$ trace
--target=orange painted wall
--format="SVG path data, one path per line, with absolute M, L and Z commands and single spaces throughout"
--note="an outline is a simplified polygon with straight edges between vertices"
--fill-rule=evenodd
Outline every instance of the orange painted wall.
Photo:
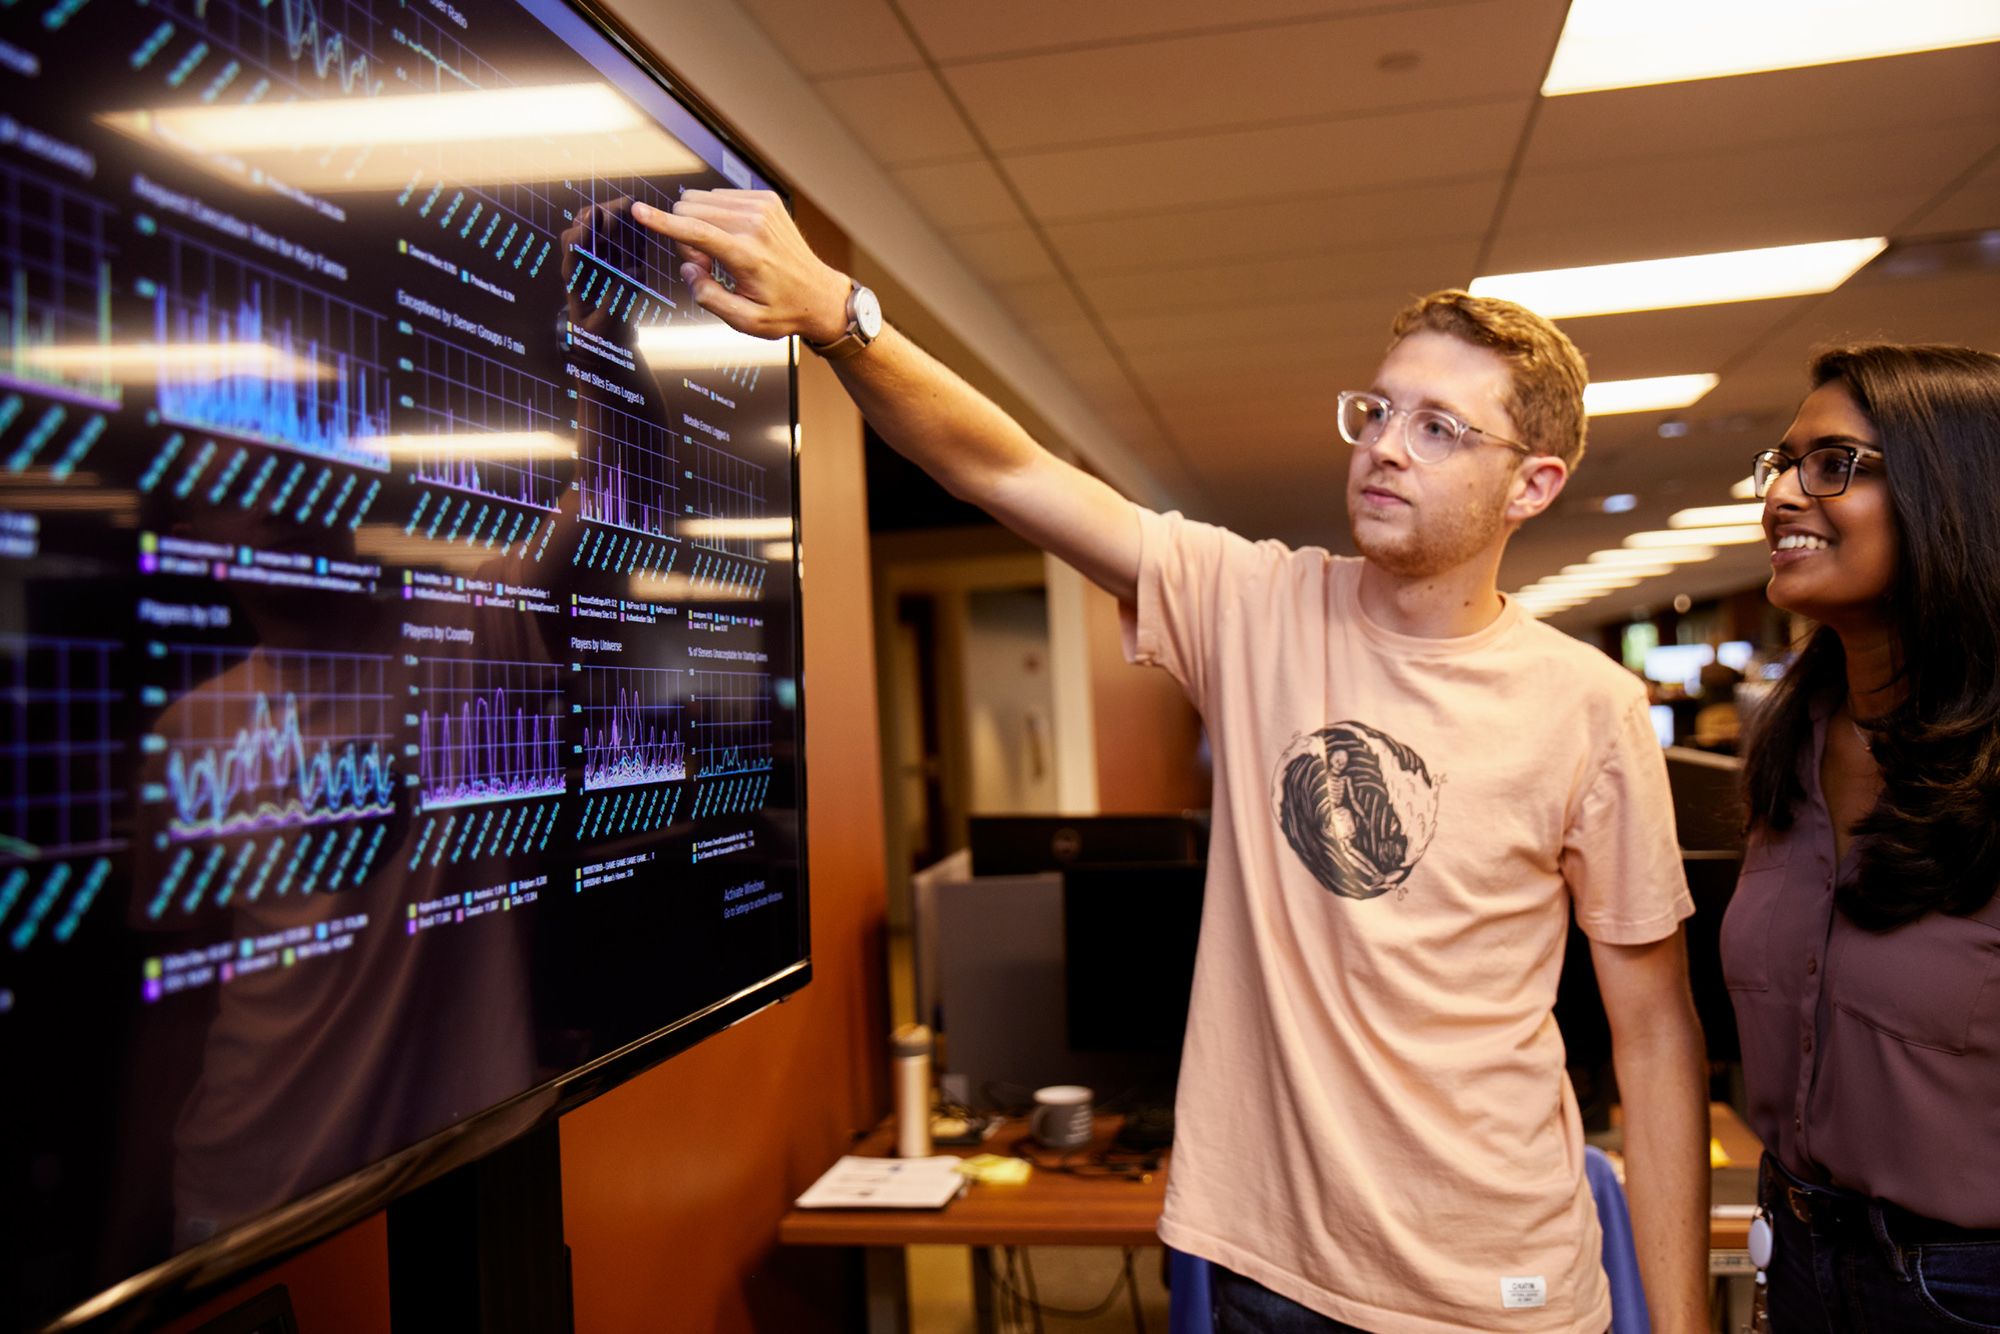
M 1091 586 L 1085 594 L 1100 812 L 1108 813 L 1156 813 L 1208 808 L 1211 798 L 1209 773 L 1198 760 L 1202 720 L 1179 686 L 1161 669 L 1129 665 L 1123 656 L 1117 604 L 1109 594 Z
M 809 355 L 800 371 L 809 861 L 814 979 L 803 991 L 565 1117 L 561 1124 L 566 1238 L 572 1250 L 578 1334 L 835 1330 L 859 1307 L 858 1272 L 850 1256 L 779 1251 L 775 1224 L 791 1200 L 887 1109 L 886 899 L 869 559 L 860 417 L 828 369 Z M 389 1334 L 385 1216 L 378 1214 L 221 1298 L 166 1331 L 179 1334 L 275 1282 L 288 1284 L 303 1334 Z M 799 213 L 816 250 L 843 264 L 847 242 L 803 203 Z

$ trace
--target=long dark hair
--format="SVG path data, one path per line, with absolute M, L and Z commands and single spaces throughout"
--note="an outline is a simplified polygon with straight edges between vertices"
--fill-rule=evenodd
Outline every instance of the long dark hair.
M 1898 557 L 1888 606 L 1896 641 L 1903 700 L 1871 726 L 1870 744 L 1884 783 L 1877 805 L 1854 828 L 1866 838 L 1854 881 L 1838 890 L 1838 906 L 1862 928 L 1884 931 L 1933 911 L 1961 915 L 1983 908 L 2000 884 L 2000 356 L 1955 346 L 1872 344 L 1823 351 L 1811 363 L 1814 388 L 1838 381 L 1849 391 L 1879 433 L 1898 541 Z M 1746 776 L 1751 823 L 1783 831 L 1804 795 L 1800 766 L 1810 748 L 1812 706 L 1845 691 L 1844 651 L 1838 636 L 1824 625 L 1813 632 L 1794 665 L 1763 704 L 1747 748 Z

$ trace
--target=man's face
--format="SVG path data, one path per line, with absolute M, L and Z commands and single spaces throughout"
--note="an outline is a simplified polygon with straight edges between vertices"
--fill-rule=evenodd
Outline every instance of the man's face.
M 1505 539 L 1508 487 L 1520 454 L 1469 432 L 1446 460 L 1433 464 L 1416 461 L 1406 449 L 1403 418 L 1399 415 L 1374 445 L 1353 450 L 1347 486 L 1347 506 L 1355 547 L 1364 557 L 1392 574 L 1413 578 L 1434 575 L 1468 562 Z M 1426 330 L 1409 335 L 1394 347 L 1379 367 L 1372 389 L 1399 409 L 1440 408 L 1473 426 L 1503 438 L 1518 439 L 1514 422 L 1504 405 L 1510 384 L 1509 366 L 1498 354 L 1446 334 Z

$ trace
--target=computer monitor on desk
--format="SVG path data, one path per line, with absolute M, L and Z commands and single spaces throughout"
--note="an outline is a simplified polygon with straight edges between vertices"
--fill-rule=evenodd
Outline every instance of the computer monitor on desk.
M 933 942 L 937 996 L 934 1013 L 944 1038 L 944 1089 L 948 1096 L 983 1109 L 1019 1107 L 1041 1084 L 1087 1084 L 1113 1111 L 1169 1106 L 1177 1073 L 1198 935 L 1204 874 L 1200 826 L 1179 817 L 1015 818 L 974 827 L 973 865 L 981 875 L 931 886 L 931 923 L 919 925 L 919 938 Z M 1057 847 L 1090 855 L 1050 867 Z M 989 874 L 991 865 L 1035 873 Z M 1115 848 L 1126 854 L 1124 860 L 1098 861 Z
M 1116 815 L 1102 816 L 1022 815 L 971 816 L 968 830 L 973 869 L 977 875 L 1018 875 L 1080 867 L 1149 864 L 1199 864 L 1205 862 L 1208 827 L 1206 811 L 1171 815 Z

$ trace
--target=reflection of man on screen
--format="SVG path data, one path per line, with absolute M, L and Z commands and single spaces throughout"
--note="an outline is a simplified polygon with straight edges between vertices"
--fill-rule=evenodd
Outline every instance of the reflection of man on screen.
M 634 210 L 636 219 L 676 242 L 699 303 L 748 333 L 801 335 L 827 358 L 879 434 L 944 484 L 1109 590 L 1123 605 L 1128 657 L 1167 669 L 1201 709 L 1216 748 L 1215 818 L 1200 946 L 1176 1107 L 1177 1143 L 1161 1237 L 1215 1264 L 1219 1311 L 1298 1328 L 1597 1331 L 1611 1319 L 1575 1104 L 1551 1012 L 1571 910 L 1586 931 L 1616 1040 L 1635 1224 L 1649 1303 L 1661 1329 L 1704 1328 L 1707 1160 L 1702 1054 L 1678 923 L 1688 910 L 1662 764 L 1637 686 L 1610 659 L 1526 617 L 1494 584 L 1508 538 L 1555 500 L 1583 449 L 1582 358 L 1553 325 L 1512 304 L 1438 292 L 1399 314 L 1373 385 L 1340 395 L 1338 423 L 1351 451 L 1346 502 L 1360 561 L 1259 542 L 1138 506 L 1044 450 L 1000 411 L 880 320 L 870 295 L 814 258 L 775 196 L 689 191 L 670 213 Z
M 529 913 L 503 913 L 441 930 L 414 930 L 407 910 L 508 874 L 502 863 L 472 869 L 416 855 L 420 822 L 404 794 L 387 817 L 382 852 L 359 886 L 322 880 L 311 893 L 238 894 L 228 906 L 226 940 L 258 942 L 297 935 L 338 937 L 358 914 L 369 919 L 343 951 L 315 958 L 287 951 L 278 965 L 236 972 L 217 987 L 197 1072 L 174 1126 L 174 1249 L 183 1248 L 394 1152 L 536 1082 L 527 964 Z M 220 674 L 184 693 L 165 710 L 156 729 L 161 736 L 205 735 L 240 715 L 245 699 L 278 694 L 288 731 L 295 727 L 303 748 L 353 728 L 339 701 L 314 690 L 315 679 L 268 645 L 303 642 L 297 621 L 267 618 L 251 627 L 265 641 Z M 353 599 L 343 611 L 342 636 L 346 643 L 393 643 L 396 602 Z M 490 615 L 474 628 L 484 652 L 522 654 L 534 648 L 514 617 Z M 260 786 L 243 797 L 250 804 L 280 805 L 299 778 L 285 757 L 264 753 Z M 329 830 L 309 825 L 292 835 Z

